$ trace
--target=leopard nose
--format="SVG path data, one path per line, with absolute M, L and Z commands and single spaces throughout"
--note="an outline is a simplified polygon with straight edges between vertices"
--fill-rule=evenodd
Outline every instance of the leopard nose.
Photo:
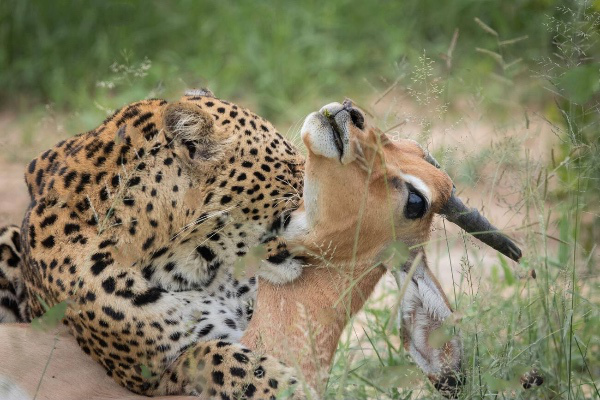
M 345 99 L 342 105 L 344 110 L 346 110 L 350 115 L 353 126 L 354 125 L 361 130 L 364 129 L 364 121 L 365 121 L 363 113 L 359 109 L 355 107 L 350 99 Z

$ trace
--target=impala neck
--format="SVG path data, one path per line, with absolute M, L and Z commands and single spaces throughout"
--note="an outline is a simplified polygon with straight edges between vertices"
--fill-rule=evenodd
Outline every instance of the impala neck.
M 313 266 L 305 267 L 301 277 L 292 283 L 279 286 L 260 279 L 256 304 L 253 317 L 241 341 L 245 345 L 256 351 L 265 353 L 275 357 L 300 371 L 306 383 L 320 391 L 325 380 L 342 331 L 351 317 L 360 310 L 385 271 L 383 266 L 375 266 L 372 260 L 364 261 L 352 264 L 335 264 L 325 267 Z

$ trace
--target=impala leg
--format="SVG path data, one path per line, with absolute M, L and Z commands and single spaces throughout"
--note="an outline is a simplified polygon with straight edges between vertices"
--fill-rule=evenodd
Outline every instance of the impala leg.
M 462 345 L 460 337 L 456 336 L 443 343 L 435 343 L 431 336 L 453 312 L 448 301 L 437 280 L 428 268 L 425 254 L 421 251 L 421 257 L 407 286 L 399 311 L 399 320 L 405 349 L 409 352 L 412 358 L 428 377 L 435 387 L 446 397 L 453 398 L 457 396 L 464 381 L 464 377 L 461 366 L 462 362 Z M 412 257 L 401 270 L 395 272 L 395 277 L 400 288 L 405 284 L 415 257 Z

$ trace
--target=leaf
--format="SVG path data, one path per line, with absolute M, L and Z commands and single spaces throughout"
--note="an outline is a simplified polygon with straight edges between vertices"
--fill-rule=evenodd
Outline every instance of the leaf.
M 37 294 L 36 293 L 36 297 L 38 301 L 39 301 L 42 306 L 44 310 L 44 311 L 48 311 L 50 308 L 50 307 L 45 301 L 42 297 Z
M 563 90 L 569 100 L 577 104 L 582 105 L 592 98 L 593 95 L 600 90 L 600 67 L 596 64 L 586 64 L 570 69 L 558 79 L 557 86 Z
M 423 375 L 420 369 L 412 365 L 397 365 L 393 366 L 385 366 L 374 368 L 369 374 L 369 380 L 378 387 L 385 389 L 400 387 L 409 387 L 418 384 L 422 379 Z
M 510 286 L 514 285 L 515 281 L 515 278 L 513 274 L 511 269 L 506 260 L 503 256 L 498 255 L 499 260 L 504 273 L 505 280 L 507 285 Z
M 266 258 L 267 254 L 265 247 L 261 245 L 260 245 L 250 248 L 247 254 L 237 259 L 234 264 L 234 277 L 237 279 L 244 277 L 248 277 L 256 275 L 258 269 L 265 258 Z
M 43 331 L 47 331 L 56 327 L 62 320 L 71 301 L 65 300 L 47 309 L 44 314 L 39 317 L 33 319 L 31 323 L 32 328 L 36 330 Z M 46 303 L 42 302 L 43 307 L 48 307 Z
M 444 324 L 437 328 L 430 333 L 428 340 L 429 346 L 436 349 L 441 348 L 445 344 L 451 340 L 452 340 L 453 336 L 450 332 L 451 327 L 447 326 Z
M 279 399 L 285 400 L 286 399 L 292 399 L 294 394 L 296 390 L 299 385 L 298 383 L 294 384 L 291 384 L 280 389 L 276 394 L 276 398 Z
M 493 392 L 501 392 L 507 390 L 516 389 L 520 389 L 520 383 L 516 380 L 506 380 L 495 377 L 488 373 L 483 375 L 483 379 L 487 384 L 489 389 Z
M 149 367 L 144 364 L 141 364 L 140 366 L 141 370 L 141 374 L 143 378 L 149 380 L 153 378 L 153 375 Z
M 441 348 L 445 344 L 454 338 L 454 328 L 458 327 L 462 324 L 463 315 L 459 312 L 455 311 L 447 318 L 443 322 L 440 326 L 432 331 L 428 338 L 428 343 L 430 347 L 435 348 Z
M 495 283 L 495 284 L 499 282 L 500 281 L 499 274 L 498 266 L 496 265 L 492 265 L 490 274 L 490 278 L 491 282 Z
M 403 242 L 399 241 L 395 241 L 390 244 L 382 253 L 382 261 L 392 269 L 396 269 L 401 267 L 405 264 L 409 257 L 410 253 L 409 247 Z
M 525 374 L 533 369 L 533 367 L 532 366 L 520 365 L 514 365 L 511 369 L 511 375 L 517 376 L 519 377 Z

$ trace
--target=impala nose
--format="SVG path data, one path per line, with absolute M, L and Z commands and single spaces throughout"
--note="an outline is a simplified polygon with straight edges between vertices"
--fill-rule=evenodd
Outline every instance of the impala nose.
M 345 125 L 344 121 L 347 121 L 349 116 L 349 122 L 356 127 L 363 130 L 365 126 L 365 121 L 364 114 L 356 107 L 350 99 L 345 99 L 343 103 L 331 103 L 324 106 L 319 110 L 320 113 L 335 121 L 342 127 Z
M 360 129 L 364 129 L 364 116 L 360 110 L 354 106 L 351 100 L 345 99 L 342 105 L 344 110 L 346 110 L 350 115 L 351 120 L 353 125 Z

